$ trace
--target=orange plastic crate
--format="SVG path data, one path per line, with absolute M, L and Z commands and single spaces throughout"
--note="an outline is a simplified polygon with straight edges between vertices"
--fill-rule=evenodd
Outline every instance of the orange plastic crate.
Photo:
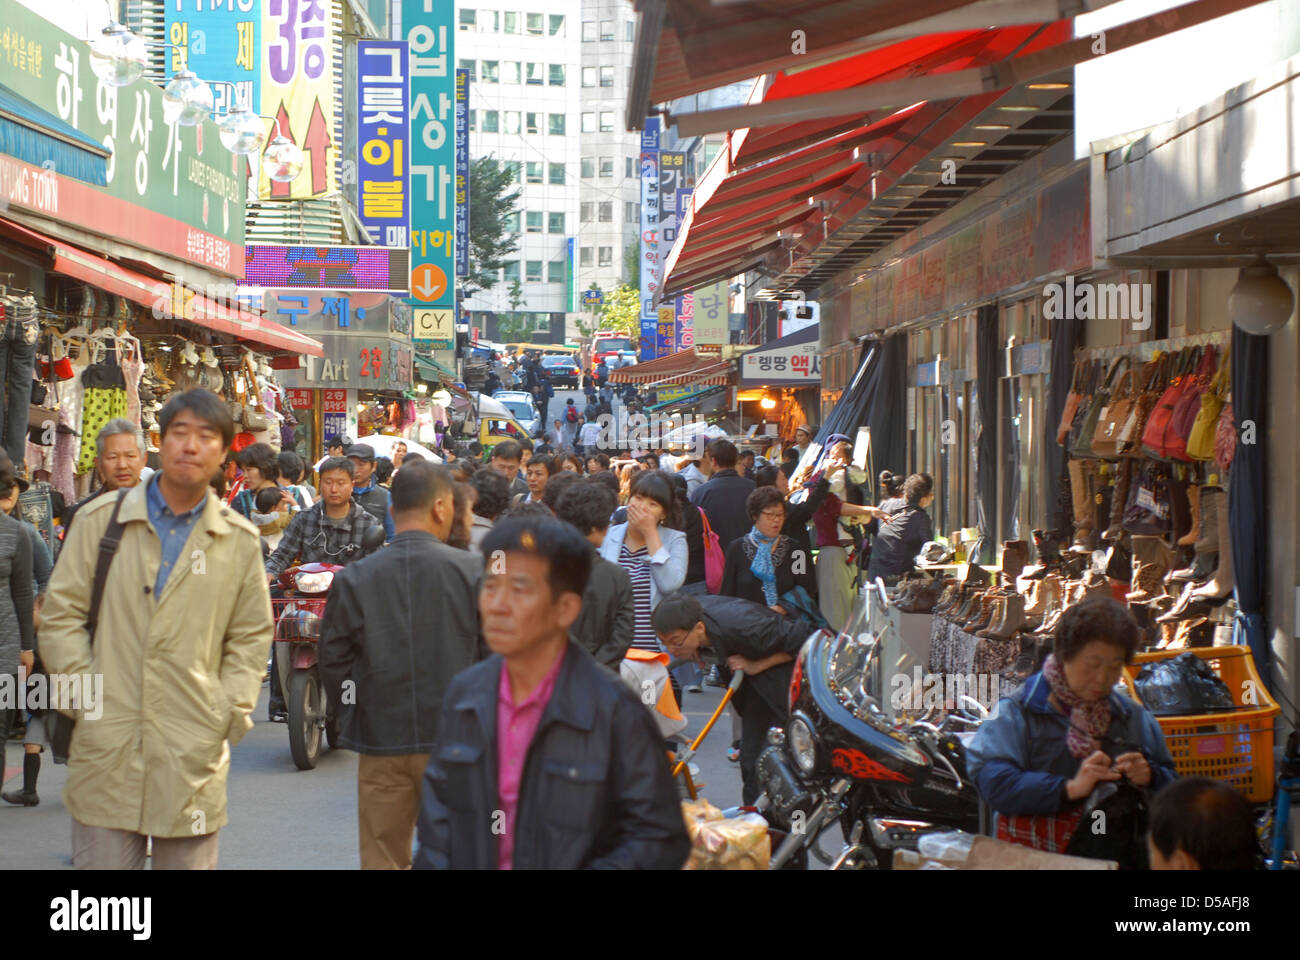
M 1280 713 L 1280 707 L 1271 697 L 1257 673 L 1249 648 L 1244 646 L 1217 646 L 1183 650 L 1165 650 L 1136 654 L 1134 663 L 1125 667 L 1125 681 L 1131 696 L 1140 703 L 1133 681 L 1145 664 L 1191 652 L 1205 660 L 1233 694 L 1238 711 L 1195 715 L 1157 717 L 1176 767 L 1181 776 L 1204 776 L 1224 783 L 1240 792 L 1251 802 L 1265 802 L 1272 799 L 1274 788 L 1274 720 Z M 1252 696 L 1256 703 L 1247 705 L 1246 696 Z

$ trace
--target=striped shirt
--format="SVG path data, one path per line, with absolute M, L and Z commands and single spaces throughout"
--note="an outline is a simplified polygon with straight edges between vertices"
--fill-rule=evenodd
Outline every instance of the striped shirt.
M 619 563 L 628 574 L 631 582 L 635 609 L 635 628 L 632 647 L 658 652 L 662 648 L 651 624 L 651 573 L 648 561 L 648 551 L 644 546 L 636 551 L 630 551 L 624 543 L 620 548 Z

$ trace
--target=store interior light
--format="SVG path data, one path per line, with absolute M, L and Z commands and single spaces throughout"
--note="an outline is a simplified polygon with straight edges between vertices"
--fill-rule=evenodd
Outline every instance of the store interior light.
M 987 145 L 986 141 L 954 141 L 951 146 L 958 147 L 983 147 Z
M 992 131 L 1010 130 L 1010 124 L 994 123 L 986 123 L 984 124 L 976 124 L 972 129 Z
M 1037 105 L 1022 104 L 1020 105 L 1001 105 L 997 107 L 998 110 L 1006 112 L 1035 112 L 1040 109 Z
M 764 410 L 773 410 L 777 405 L 777 401 L 771 397 L 765 397 L 760 400 L 760 407 Z
M 115 88 L 128 86 L 143 75 L 147 60 L 147 47 L 144 40 L 133 33 L 114 18 L 90 45 L 90 64 L 92 71 L 99 80 Z
M 1047 91 L 1069 89 L 1071 85 L 1067 82 L 1039 82 L 1027 84 L 1027 89 Z
M 1255 263 L 1240 270 L 1238 281 L 1228 296 L 1228 309 L 1230 321 L 1247 333 L 1260 336 L 1268 336 L 1282 329 L 1289 320 L 1294 308 L 1294 296 L 1289 286 L 1280 276 L 1276 267 L 1260 256 Z
M 422 395 L 427 394 L 428 390 L 428 385 L 424 383 L 420 383 L 416 385 L 416 392 Z

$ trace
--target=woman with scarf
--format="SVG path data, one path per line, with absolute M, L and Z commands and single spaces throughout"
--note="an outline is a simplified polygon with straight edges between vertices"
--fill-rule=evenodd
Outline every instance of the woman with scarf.
M 1039 673 L 1033 675 L 984 722 L 968 747 L 968 769 L 984 800 L 998 813 L 998 838 L 1053 852 L 1066 852 L 1073 834 L 1088 827 L 1082 820 L 1085 803 L 1098 785 L 1119 780 L 1153 794 L 1178 776 L 1160 726 L 1150 712 L 1116 688 L 1124 667 L 1134 656 L 1141 630 L 1125 607 L 1108 597 L 1089 600 L 1067 610 L 1060 621 L 1054 650 Z
M 720 595 L 747 599 L 764 605 L 785 616 L 798 616 L 781 599 L 794 588 L 803 587 L 809 599 L 815 594 L 816 588 L 812 558 L 796 540 L 781 533 L 787 511 L 785 499 L 775 486 L 756 488 L 747 498 L 746 508 L 753 525 L 748 533 L 734 541 L 727 550 Z

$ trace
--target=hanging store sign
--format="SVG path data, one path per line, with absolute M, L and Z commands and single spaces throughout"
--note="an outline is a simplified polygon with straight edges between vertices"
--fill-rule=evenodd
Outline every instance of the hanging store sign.
M 722 345 L 729 343 L 728 315 L 729 311 L 729 284 L 727 280 L 722 280 L 693 290 L 693 301 L 694 344 L 697 351 L 707 350 L 719 352 Z
M 408 279 L 408 251 L 404 248 L 325 246 L 249 245 L 245 248 L 244 279 L 247 284 L 269 288 L 282 287 L 379 290 L 405 293 Z
M 641 335 L 639 346 L 639 360 L 643 362 L 660 356 L 659 347 L 662 342 L 661 315 L 656 311 L 655 300 L 660 288 L 659 231 L 660 208 L 659 203 L 660 176 L 659 171 L 659 117 L 649 117 L 645 121 L 641 137 L 640 165 L 641 171 L 641 214 L 639 250 L 640 302 Z
M 455 79 L 455 160 L 456 168 L 455 191 L 455 272 L 457 277 L 466 277 L 469 273 L 469 141 L 468 110 L 470 78 L 468 69 L 457 69 Z
M 287 388 L 313 388 L 381 390 L 409 390 L 412 382 L 412 346 L 410 341 L 400 341 L 385 337 L 360 336 L 344 334 L 322 334 L 317 336 L 324 348 L 324 357 L 306 357 L 304 367 L 276 372 L 280 383 Z
M 421 306 L 412 308 L 413 322 L 413 336 L 416 349 L 422 353 L 427 353 L 439 350 L 451 350 L 455 348 L 454 310 L 442 308 L 430 308 Z
M 260 58 L 262 17 L 259 3 L 255 0 L 166 0 L 164 10 L 166 39 L 181 49 L 170 48 L 167 60 L 169 77 L 182 69 L 188 69 L 210 83 L 217 116 L 224 116 L 234 104 L 243 104 L 252 109 L 260 106 L 261 80 Z
M 402 0 L 402 26 L 409 49 L 411 140 L 411 272 L 407 288 L 415 306 L 454 309 L 454 185 L 455 156 L 454 119 L 455 80 L 453 58 L 455 4 L 441 0 Z
M 264 0 L 262 38 L 264 47 L 260 115 L 277 119 L 281 133 L 304 151 L 303 172 L 287 183 L 272 182 L 258 164 L 259 197 L 273 200 L 308 199 L 336 192 L 335 158 L 340 145 L 335 142 L 335 48 L 337 41 L 332 14 L 333 4 L 319 0 Z M 274 126 L 267 120 L 268 144 L 274 136 Z
M 410 318 L 407 305 L 399 299 L 382 293 L 354 291 L 329 291 L 313 292 L 292 289 L 264 290 L 261 304 L 268 318 L 306 333 L 344 333 L 403 337 L 410 335 Z
M 225 149 L 211 120 L 190 128 L 166 122 L 162 88 L 142 78 L 125 88 L 115 88 L 98 80 L 90 68 L 89 46 L 20 4 L 6 4 L 0 35 L 0 61 L 5 64 L 4 85 L 110 149 L 106 187 L 95 187 L 60 172 L 52 162 L 40 168 L 6 156 L 0 171 L 0 201 L 97 234 L 156 251 L 220 274 L 239 276 L 244 236 L 244 161 Z
M 408 243 L 409 218 L 408 159 L 409 149 L 407 45 L 404 41 L 362 41 L 357 44 L 358 118 L 357 196 L 360 219 L 373 242 L 388 247 L 406 247 Z

